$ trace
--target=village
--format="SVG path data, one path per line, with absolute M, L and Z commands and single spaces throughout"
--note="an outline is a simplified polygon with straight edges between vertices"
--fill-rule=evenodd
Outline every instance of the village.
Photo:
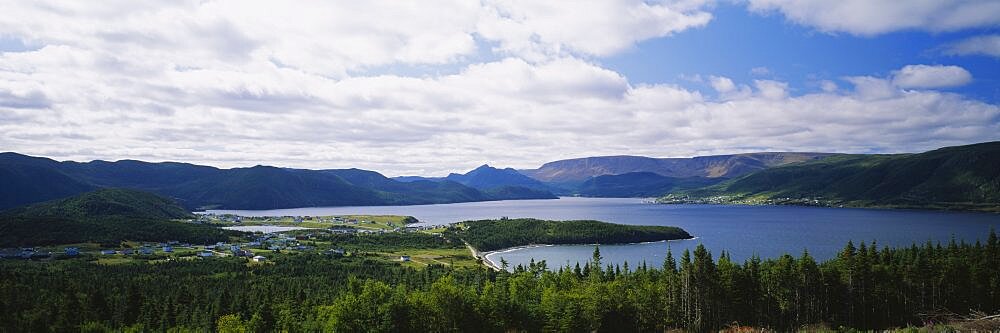
M 109 264 L 140 261 L 205 260 L 215 258 L 239 258 L 251 263 L 266 263 L 279 256 L 309 253 L 337 257 L 351 255 L 350 251 L 329 241 L 330 236 L 336 235 L 361 237 L 410 233 L 420 233 L 438 236 L 451 225 L 411 225 L 420 221 L 409 216 L 374 215 L 326 216 L 293 216 L 267 217 L 204 213 L 182 222 L 209 225 L 230 230 L 243 232 L 242 236 L 231 238 L 229 242 L 217 242 L 213 244 L 193 244 L 176 241 L 160 242 L 140 242 L 128 241 L 112 246 L 88 243 L 57 246 L 12 248 L 0 249 L 0 259 L 19 260 L 58 260 L 78 258 Z M 385 259 L 408 263 L 415 259 L 410 254 L 397 251 L 373 251 Z M 418 264 L 440 263 L 441 253 L 429 255 L 424 251 L 415 251 Z M 366 254 L 374 253 L 370 249 Z

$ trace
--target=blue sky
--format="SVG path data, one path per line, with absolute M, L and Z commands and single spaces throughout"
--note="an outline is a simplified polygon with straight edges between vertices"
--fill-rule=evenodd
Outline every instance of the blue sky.
M 947 44 L 975 36 L 1000 33 L 997 27 L 973 28 L 950 32 L 928 32 L 911 29 L 874 36 L 858 36 L 842 32 L 821 32 L 812 27 L 789 22 L 782 15 L 775 13 L 752 13 L 742 4 L 722 2 L 712 10 L 714 17 L 710 24 L 668 37 L 648 40 L 621 54 L 596 60 L 602 65 L 615 70 L 637 83 L 674 83 L 709 92 L 711 88 L 685 81 L 682 77 L 697 75 L 716 75 L 729 77 L 736 81 L 748 82 L 759 78 L 770 78 L 789 82 L 794 93 L 802 93 L 820 90 L 816 82 L 823 80 L 838 80 L 846 76 L 885 75 L 908 64 L 958 65 L 972 73 L 974 79 L 970 84 L 947 90 L 994 102 L 1000 101 L 1000 61 L 995 57 L 984 55 L 944 55 L 943 50 Z M 754 75 L 750 70 L 758 67 L 767 68 L 769 73 L 765 75 Z
M 557 159 L 606 155 L 677 157 L 762 151 L 811 151 L 857 153 L 919 152 L 946 146 L 1000 140 L 1000 2 L 993 0 L 918 1 L 876 0 L 581 0 L 568 3 L 526 0 L 452 0 L 332 2 L 293 6 L 265 1 L 227 0 L 188 1 L 123 1 L 94 6 L 83 3 L 40 1 L 8 3 L 0 22 L 0 149 L 63 160 L 124 159 L 189 162 L 225 167 L 272 165 L 302 168 L 364 168 L 392 175 L 440 175 L 468 170 L 483 164 L 529 169 Z

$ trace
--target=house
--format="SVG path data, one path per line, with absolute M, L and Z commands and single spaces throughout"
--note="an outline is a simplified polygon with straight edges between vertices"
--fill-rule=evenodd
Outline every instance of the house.
M 144 247 L 139 250 L 139 254 L 144 255 L 152 255 L 154 252 L 152 248 L 146 247 Z
M 199 257 L 211 257 L 214 255 L 213 252 L 207 251 L 203 251 L 198 254 Z
M 338 257 L 344 256 L 346 252 L 345 251 L 344 249 L 330 249 L 323 252 L 325 253 L 323 254 L 331 256 Z
M 241 249 L 239 245 L 231 245 L 229 250 L 235 252 L 240 250 Z
M 404 255 L 400 256 L 400 261 L 405 262 L 409 262 L 411 259 L 411 257 L 407 255 Z
M 252 259 L 252 261 L 257 262 L 262 262 L 266 261 L 266 258 L 263 256 L 261 256 L 257 255 L 259 256 L 254 256 Z
M 66 247 L 68 248 L 64 248 L 64 254 L 68 256 L 76 256 L 80 254 L 80 252 L 78 248 L 76 247 Z
M 173 247 L 171 246 L 163 246 L 162 250 L 166 253 L 172 253 L 173 251 Z
M 130 249 L 124 249 L 126 250 L 122 250 L 122 254 L 125 255 L 132 255 L 134 252 L 134 250 Z
M 298 217 L 294 217 L 293 221 L 295 222 L 293 223 L 302 223 L 304 218 L 296 216 Z
M 234 256 L 243 257 L 252 257 L 253 255 L 253 253 L 251 251 L 247 250 L 236 250 L 238 251 L 234 251 Z
M 117 252 L 114 250 L 102 250 L 100 253 L 103 255 L 113 255 Z

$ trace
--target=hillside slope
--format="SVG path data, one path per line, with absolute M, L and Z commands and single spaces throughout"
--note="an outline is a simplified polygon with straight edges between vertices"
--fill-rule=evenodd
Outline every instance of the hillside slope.
M 103 189 L 62 199 L 32 205 L 7 211 L 0 214 L 0 247 L 80 243 L 88 242 L 114 244 L 125 240 L 159 242 L 173 240 L 195 243 L 207 243 L 227 240 L 229 235 L 234 233 L 217 228 L 174 221 L 172 219 L 190 218 L 191 214 L 171 200 L 141 191 L 118 189 Z
M 220 169 L 212 167 L 170 162 L 156 163 L 128 160 L 122 161 L 63 162 L 11 153 L 1 153 L 0 161 L 0 210 L 69 196 L 101 188 L 127 188 L 148 191 L 173 198 L 189 209 L 223 208 L 232 209 L 269 209 L 320 206 L 432 204 L 492 200 L 554 198 L 550 193 L 524 189 L 494 190 L 478 189 L 450 181 L 440 182 L 421 181 L 415 182 L 403 182 L 390 179 L 376 172 L 357 169 L 325 170 L 308 170 L 259 166 L 248 168 Z
M 581 184 L 575 194 L 590 197 L 657 197 L 676 190 L 698 188 L 718 183 L 725 178 L 718 178 L 692 177 L 684 178 L 668 177 L 650 172 L 636 172 L 617 175 L 607 175 L 594 177 Z
M 944 148 L 917 154 L 879 155 L 848 155 L 832 157 L 822 160 L 761 170 L 714 186 L 672 194 L 664 198 L 664 202 L 691 201 L 709 201 L 740 203 L 792 203 L 838 206 L 964 209 L 1000 211 L 1000 141 Z
M 592 157 L 563 160 L 546 163 L 537 169 L 519 170 L 522 174 L 543 182 L 560 184 L 573 183 L 581 183 L 593 177 L 605 175 L 617 175 L 636 172 L 649 172 L 668 177 L 684 178 L 691 177 L 720 177 L 729 178 L 775 166 L 824 158 L 835 154 L 786 152 L 765 152 L 729 155 L 704 156 L 689 158 L 655 158 L 636 156 L 614 156 Z

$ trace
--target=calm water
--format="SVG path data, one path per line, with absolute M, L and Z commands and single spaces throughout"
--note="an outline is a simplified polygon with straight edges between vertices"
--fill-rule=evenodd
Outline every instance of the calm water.
M 755 254 L 765 257 L 777 257 L 786 252 L 798 256 L 805 248 L 817 259 L 832 258 L 849 240 L 870 242 L 876 240 L 881 245 L 907 246 L 914 242 L 939 241 L 944 243 L 953 238 L 973 242 L 985 239 L 991 227 L 1000 227 L 1000 214 L 896 210 L 885 210 L 780 206 L 659 205 L 642 203 L 639 199 L 601 198 L 563 198 L 556 200 L 523 200 L 415 206 L 344 207 L 303 208 L 259 211 L 227 210 L 209 211 L 216 213 L 233 213 L 250 216 L 381 214 L 410 215 L 427 224 L 440 224 L 473 219 L 530 217 L 546 219 L 592 219 L 624 224 L 645 225 L 666 225 L 682 227 L 698 239 L 691 240 L 623 245 L 603 245 L 601 250 L 606 262 L 622 263 L 627 260 L 633 267 L 644 261 L 649 265 L 660 266 L 669 243 L 676 256 L 685 249 L 691 249 L 702 243 L 717 257 L 721 250 L 729 251 L 734 260 L 741 261 Z M 594 246 L 582 245 L 527 248 L 493 254 L 488 257 L 496 263 L 503 257 L 512 265 L 527 263 L 530 259 L 545 260 L 552 266 L 588 261 Z

